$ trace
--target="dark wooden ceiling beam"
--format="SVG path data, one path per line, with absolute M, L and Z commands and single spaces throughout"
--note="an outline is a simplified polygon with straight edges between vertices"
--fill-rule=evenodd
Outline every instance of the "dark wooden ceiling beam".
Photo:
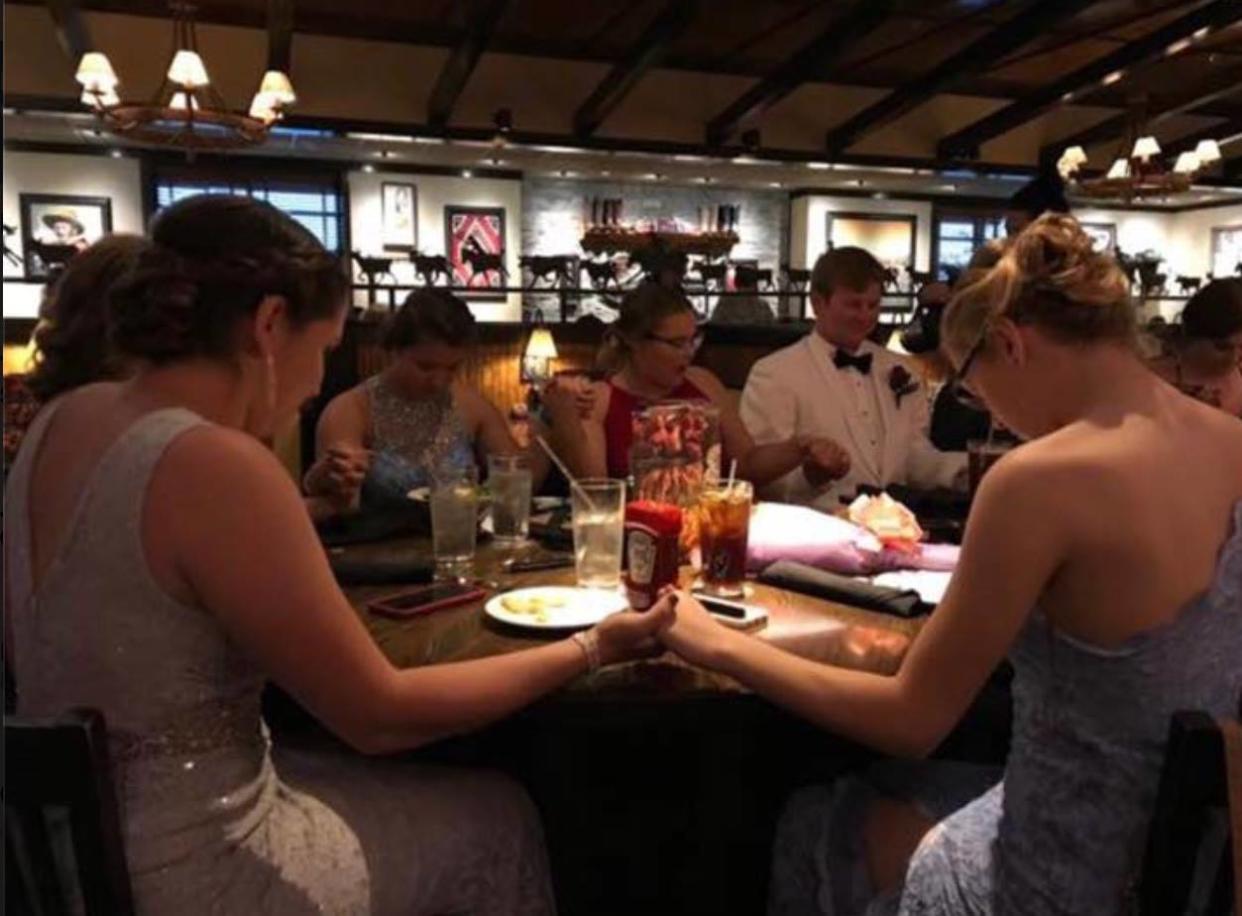
M 1242 66 L 1235 65 L 1222 71 L 1210 80 L 1192 89 L 1174 96 L 1157 99 L 1147 112 L 1144 123 L 1149 130 L 1177 115 L 1186 113 L 1212 102 L 1231 96 L 1242 96 Z M 1134 120 L 1129 112 L 1110 117 L 1095 125 L 1040 147 L 1039 162 L 1049 165 L 1055 162 L 1066 148 L 1073 146 L 1089 147 L 1120 139 Z
M 1242 154 L 1242 118 L 1236 117 L 1219 124 L 1198 130 L 1161 144 L 1166 157 L 1175 157 L 1181 153 L 1194 150 L 1202 140 L 1215 140 L 1222 144 L 1227 140 L 1233 140 L 1232 146 L 1237 149 L 1237 154 Z M 1222 145 L 1222 155 L 1227 157 L 1224 145 Z
M 1242 20 L 1242 5 L 1234 0 L 1216 0 L 1189 13 L 1137 40 L 1130 42 L 987 116 L 943 138 L 936 147 L 939 158 L 978 158 L 981 145 L 1026 123 L 1059 104 L 1068 104 L 1101 87 L 1105 79 L 1115 83 L 1114 74 L 1121 74 L 1128 68 L 1166 53 L 1179 42 L 1191 38 L 1200 30 L 1219 28 Z
M 793 55 L 787 62 L 744 93 L 709 121 L 706 128 L 706 141 L 709 146 L 718 146 L 730 138 L 743 122 L 759 116 L 802 84 L 825 75 L 835 57 L 851 44 L 858 41 L 877 28 L 889 17 L 895 5 L 891 0 L 855 0 L 852 6 L 816 38 Z
M 46 5 L 54 24 L 58 41 L 75 69 L 82 54 L 93 49 L 90 33 L 77 0 L 47 0 Z
M 289 74 L 291 70 L 292 43 L 294 23 L 294 0 L 268 0 L 268 69 L 277 70 Z
M 624 99 L 648 70 L 658 65 L 676 39 L 682 35 L 692 22 L 698 7 L 697 0 L 667 0 L 666 4 L 622 60 L 617 62 L 576 111 L 573 118 L 574 132 L 580 136 L 590 136 Z
M 870 133 L 896 120 L 938 94 L 950 91 L 958 84 L 996 64 L 1009 54 L 1043 34 L 1055 23 L 1071 17 L 1092 4 L 1096 0 L 1037 0 L 1027 4 L 1019 13 L 939 63 L 928 72 L 908 82 L 827 132 L 824 145 L 830 154 L 840 154 Z
M 462 37 L 452 50 L 439 75 L 431 94 L 428 106 L 428 121 L 435 128 L 446 127 L 455 104 L 484 51 L 497 23 L 507 8 L 509 0 L 474 0 L 468 4 L 466 29 Z

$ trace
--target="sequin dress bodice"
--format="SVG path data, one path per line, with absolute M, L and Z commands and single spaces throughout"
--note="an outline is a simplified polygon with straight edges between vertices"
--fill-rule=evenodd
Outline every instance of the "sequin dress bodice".
M 152 577 L 143 549 L 142 516 L 149 479 L 171 442 L 206 421 L 185 409 L 159 410 L 139 418 L 102 454 L 84 487 L 37 590 L 31 588 L 29 482 L 40 444 L 59 403 L 54 401 L 34 420 L 6 485 L 5 535 L 13 664 L 20 715 L 57 716 L 76 706 L 104 712 L 136 913 L 181 916 L 355 916 L 426 913 L 546 916 L 553 911 L 537 821 L 520 791 L 488 774 L 419 768 L 408 764 L 271 747 L 260 713 L 261 672 L 233 643 L 210 610 L 171 598 Z M 288 619 L 290 638 L 297 638 L 296 607 L 257 609 Z
M 403 501 L 411 489 L 428 485 L 439 469 L 462 469 L 474 465 L 474 452 L 469 434 L 449 392 L 413 401 L 396 392 L 381 372 L 364 383 L 370 409 L 373 457 L 362 491 L 363 506 L 372 506 L 394 500 Z

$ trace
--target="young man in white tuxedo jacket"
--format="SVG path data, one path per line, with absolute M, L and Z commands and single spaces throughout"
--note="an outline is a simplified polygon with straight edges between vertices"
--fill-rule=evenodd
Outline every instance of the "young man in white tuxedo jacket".
M 757 362 L 750 373 L 741 402 L 741 417 L 757 443 L 780 441 L 793 436 L 832 441 L 816 446 L 821 450 L 835 450 L 834 456 L 821 455 L 766 488 L 764 498 L 809 505 L 831 512 L 840 508 L 842 496 L 852 497 L 860 483 L 882 487 L 895 483 L 924 488 L 961 485 L 965 478 L 966 454 L 937 451 L 927 437 L 929 400 L 916 371 L 904 358 L 868 340 L 878 322 L 884 270 L 874 257 L 861 248 L 843 246 L 819 257 L 812 272 L 810 297 L 816 320 L 815 329 L 806 338 Z

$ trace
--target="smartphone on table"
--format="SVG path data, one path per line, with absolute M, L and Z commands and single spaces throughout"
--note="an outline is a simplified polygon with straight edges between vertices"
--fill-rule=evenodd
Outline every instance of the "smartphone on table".
M 368 610 L 378 615 L 399 619 L 405 619 L 480 600 L 486 596 L 486 591 L 473 583 L 438 583 L 380 597 L 368 603 Z
M 767 620 L 768 614 L 762 607 L 733 600 L 713 596 L 696 590 L 691 593 L 704 607 L 709 612 L 726 625 L 734 628 L 747 629 L 763 624 Z

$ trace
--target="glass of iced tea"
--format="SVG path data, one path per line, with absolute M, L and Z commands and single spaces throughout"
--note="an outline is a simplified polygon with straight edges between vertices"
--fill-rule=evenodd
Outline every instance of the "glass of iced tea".
M 712 594 L 724 597 L 737 597 L 744 594 L 744 585 L 750 517 L 753 499 L 753 489 L 747 481 L 704 483 L 699 503 L 700 545 L 702 560 L 702 576 L 705 590 Z

